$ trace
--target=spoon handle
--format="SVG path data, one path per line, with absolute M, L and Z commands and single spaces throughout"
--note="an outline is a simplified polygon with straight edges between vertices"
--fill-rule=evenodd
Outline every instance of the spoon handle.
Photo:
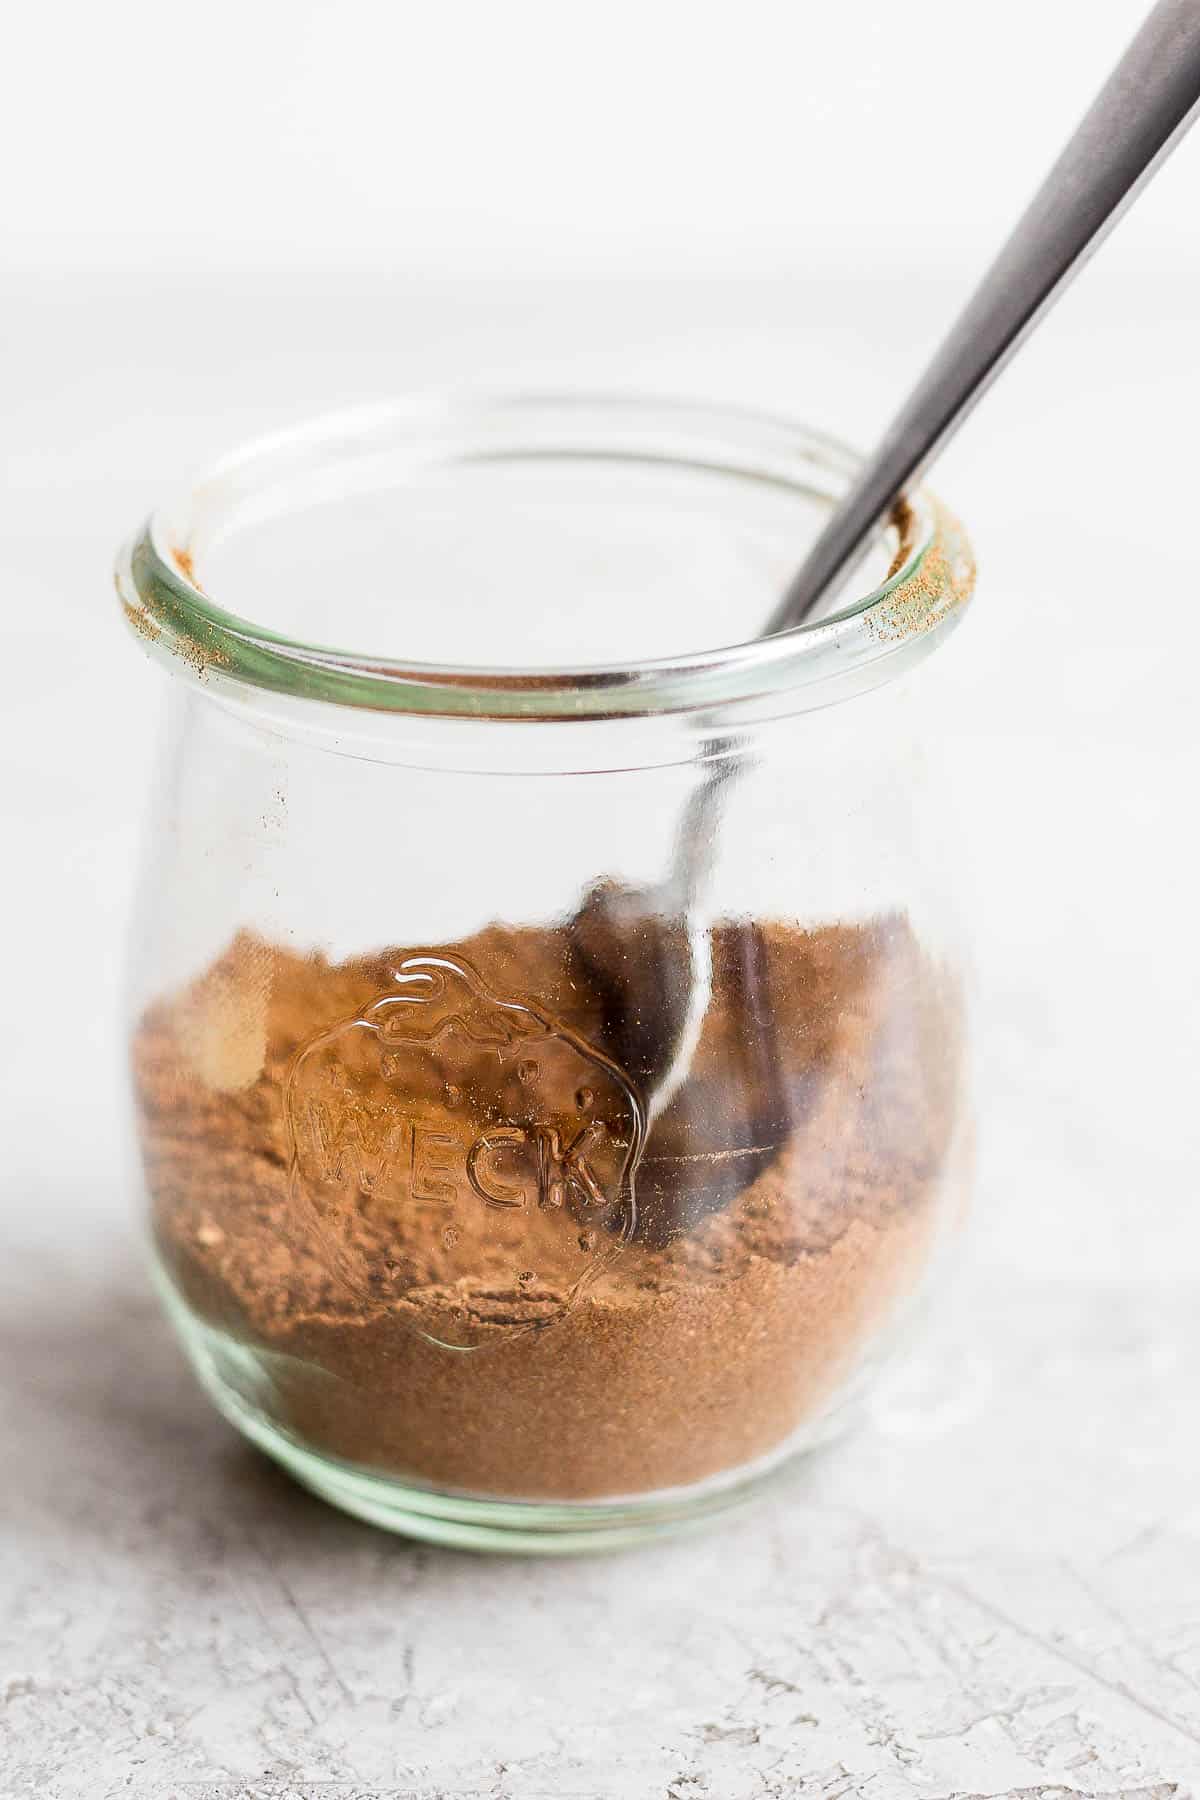
M 764 629 L 766 637 L 799 624 L 867 542 L 878 521 L 942 447 L 1038 321 L 1190 125 L 1200 109 L 1200 0 L 1158 0 L 878 447 L 826 525 Z

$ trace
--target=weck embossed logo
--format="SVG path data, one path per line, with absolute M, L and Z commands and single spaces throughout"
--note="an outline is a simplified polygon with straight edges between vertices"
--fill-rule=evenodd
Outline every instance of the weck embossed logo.
M 458 1350 L 544 1327 L 562 1315 L 630 1236 L 635 1222 L 634 1178 L 645 1135 L 645 1113 L 633 1084 L 615 1062 L 535 1002 L 495 994 L 466 960 L 442 954 L 411 954 L 393 969 L 393 985 L 356 1014 L 304 1044 L 293 1059 L 285 1094 L 292 1194 L 307 1212 L 339 1275 L 365 1301 L 402 1304 L 420 1334 Z

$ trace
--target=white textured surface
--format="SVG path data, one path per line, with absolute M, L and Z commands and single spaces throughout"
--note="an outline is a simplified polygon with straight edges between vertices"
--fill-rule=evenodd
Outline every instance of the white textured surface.
M 10 478 L 3 767 L 11 793 L 4 1062 L 6 1246 L 0 1265 L 0 1394 L 5 1448 L 0 1555 L 0 1797 L 66 1800 L 112 1795 L 337 1800 L 369 1795 L 877 1800 L 982 1796 L 1182 1798 L 1200 1778 L 1200 1231 L 1196 1225 L 1198 974 L 1195 818 L 1200 766 L 1192 674 L 1200 647 L 1194 532 L 1195 284 L 1170 297 L 1095 273 L 992 399 L 939 482 L 972 526 L 984 569 L 978 616 L 949 653 L 944 727 L 979 952 L 984 1131 L 979 1218 L 971 1259 L 930 1339 L 881 1395 L 871 1427 L 708 1535 L 624 1557 L 550 1565 L 477 1559 L 407 1546 L 333 1515 L 263 1464 L 211 1415 L 183 1369 L 141 1274 L 123 1169 L 113 994 L 157 690 L 106 600 L 109 550 L 163 483 L 237 436 L 334 403 L 449 375 L 555 375 L 750 397 L 866 437 L 954 300 L 950 290 L 744 289 L 436 296 L 422 291 L 19 290 L 7 307 Z

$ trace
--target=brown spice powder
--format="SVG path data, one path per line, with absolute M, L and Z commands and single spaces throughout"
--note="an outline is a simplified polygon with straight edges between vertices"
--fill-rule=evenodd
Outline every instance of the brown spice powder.
M 901 918 L 803 932 L 783 925 L 726 923 L 713 931 L 713 999 L 688 1080 L 641 1144 L 629 1098 L 646 1074 L 604 1062 L 604 1005 L 566 929 L 489 930 L 419 959 L 392 952 L 335 964 L 240 936 L 205 978 L 146 1013 L 133 1045 L 135 1083 L 157 1246 L 172 1281 L 202 1320 L 263 1354 L 277 1423 L 310 1446 L 362 1466 L 439 1487 L 516 1498 L 596 1499 L 684 1485 L 766 1455 L 820 1415 L 920 1279 L 939 1223 L 957 1198 L 960 1101 L 958 1005 Z

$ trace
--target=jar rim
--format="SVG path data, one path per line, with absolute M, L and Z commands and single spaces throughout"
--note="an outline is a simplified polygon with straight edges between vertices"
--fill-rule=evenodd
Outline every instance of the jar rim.
M 894 552 L 886 580 L 832 614 L 768 638 L 634 663 L 528 668 L 409 662 L 294 639 L 225 610 L 197 583 L 193 560 L 206 530 L 246 494 L 322 469 L 399 454 L 618 456 L 762 481 L 832 503 L 851 481 L 860 460 L 837 440 L 767 412 L 640 395 L 468 392 L 415 397 L 339 412 L 253 442 L 221 460 L 181 495 L 154 513 L 117 559 L 116 586 L 127 621 L 148 649 L 181 672 L 224 689 L 259 688 L 296 698 L 376 711 L 481 719 L 591 720 L 687 713 L 795 692 L 800 707 L 879 685 L 931 651 L 958 620 L 974 586 L 974 562 L 967 538 L 953 515 L 923 488 L 908 492 L 888 520 Z

